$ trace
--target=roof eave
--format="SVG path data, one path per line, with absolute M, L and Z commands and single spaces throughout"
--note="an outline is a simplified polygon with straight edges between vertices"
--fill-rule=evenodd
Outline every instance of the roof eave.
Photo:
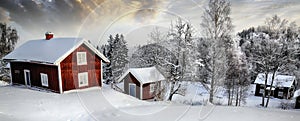
M 56 65 L 56 64 L 49 62 L 41 61 L 27 60 L 22 60 L 18 59 L 20 60 L 16 59 L 4 59 L 5 61 L 10 62 L 21 62 L 34 63 L 40 64 L 51 65 Z

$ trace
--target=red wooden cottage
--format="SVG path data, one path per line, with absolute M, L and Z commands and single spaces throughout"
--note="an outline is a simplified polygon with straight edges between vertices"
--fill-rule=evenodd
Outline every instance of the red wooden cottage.
M 154 97 L 154 93 L 153 95 L 155 83 L 166 79 L 164 77 L 155 67 L 149 67 L 147 68 L 131 68 L 126 71 L 121 77 L 118 81 L 119 82 L 123 81 L 124 83 L 124 93 L 132 96 L 143 100 L 149 99 L 153 99 Z
M 109 62 L 109 60 L 88 42 L 84 39 L 80 38 L 53 38 L 53 33 L 46 33 L 46 39 L 34 40 L 28 41 L 7 55 L 3 59 L 10 63 L 11 78 L 12 84 L 20 84 L 25 85 L 28 87 L 36 87 L 46 89 L 55 92 L 63 93 L 65 91 L 75 89 L 80 89 L 95 86 L 102 86 L 102 62 Z

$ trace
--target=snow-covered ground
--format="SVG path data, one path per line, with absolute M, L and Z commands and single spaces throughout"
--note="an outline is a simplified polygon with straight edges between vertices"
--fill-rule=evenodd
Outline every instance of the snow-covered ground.
M 176 95 L 173 97 L 173 101 L 176 102 L 186 104 L 198 105 L 205 104 L 207 103 L 209 96 L 208 92 L 205 90 L 201 83 L 193 82 L 187 82 L 186 86 L 187 85 L 186 96 Z M 242 102 L 241 106 L 246 107 L 260 107 L 262 97 L 254 96 L 255 89 L 255 85 L 253 84 L 252 86 L 251 84 L 248 92 L 248 96 L 244 105 Z M 227 105 L 227 101 L 228 99 L 226 96 L 225 92 L 221 87 L 219 93 L 216 94 L 216 98 L 214 98 L 215 102 L 219 105 Z M 287 100 L 284 100 L 276 98 L 271 97 L 270 100 L 268 107 L 269 108 L 281 108 L 281 102 Z M 288 101 L 292 102 L 295 100 L 290 100 Z
M 95 120 L 102 121 L 151 121 L 155 120 L 172 121 L 197 121 L 201 120 L 210 121 L 241 121 L 239 120 L 247 121 L 251 121 L 255 120 L 260 121 L 268 120 L 277 121 L 299 121 L 300 117 L 300 110 L 285 110 L 270 108 L 242 107 L 216 106 L 207 104 L 206 106 L 198 105 L 194 106 L 168 102 L 152 102 L 142 101 L 130 96 L 112 90 L 108 87 L 101 88 L 97 87 L 76 91 L 72 91 L 62 94 L 58 94 L 50 92 L 43 92 L 16 86 L 2 86 L 0 89 L 0 120 L 7 121 L 33 121 L 37 120 L 62 121 L 76 121 L 80 120 L 89 121 Z M 201 98 L 196 96 L 195 99 Z M 177 102 L 179 99 L 177 96 Z
M 6 86 L 10 84 L 4 81 L 1 81 L 0 79 L 0 88 L 2 86 Z

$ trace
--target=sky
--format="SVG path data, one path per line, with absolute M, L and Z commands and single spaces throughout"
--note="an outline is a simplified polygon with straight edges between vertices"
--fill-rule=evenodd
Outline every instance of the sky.
M 82 37 L 90 40 L 93 44 L 98 45 L 104 44 L 107 40 L 110 34 L 114 35 L 118 33 L 123 34 L 128 42 L 128 46 L 134 46 L 140 44 L 146 44 L 149 39 L 149 34 L 156 26 L 160 31 L 164 32 L 168 31 L 172 22 L 174 23 L 178 17 L 191 23 L 197 36 L 201 36 L 201 28 L 200 26 L 202 13 L 209 0 L 1 0 L 0 5 L 0 22 L 4 22 L 17 29 L 20 37 L 18 46 L 28 40 L 44 38 L 44 33 L 48 31 L 53 32 L 55 37 Z M 300 0 L 230 0 L 232 10 L 230 15 L 232 19 L 234 27 L 234 31 L 232 34 L 234 35 L 238 32 L 253 26 L 263 25 L 266 18 L 270 17 L 276 14 L 290 21 L 294 21 L 300 26 Z

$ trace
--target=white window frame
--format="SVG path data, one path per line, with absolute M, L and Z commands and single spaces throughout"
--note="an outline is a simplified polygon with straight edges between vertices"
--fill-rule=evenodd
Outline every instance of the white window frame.
M 48 75 L 44 73 L 40 73 L 41 81 L 42 86 L 48 87 L 49 85 L 48 79 Z
M 155 83 L 151 83 L 150 86 L 150 93 L 153 93 L 155 90 Z
M 260 88 L 259 93 L 264 94 L 264 89 L 262 88 Z
M 278 97 L 283 97 L 283 92 L 282 91 L 278 91 Z
M 87 63 L 87 57 L 86 54 L 87 56 L 86 52 L 77 52 L 77 65 L 86 65 Z
M 31 79 L 30 74 L 30 70 L 26 69 L 24 71 L 24 75 L 25 85 L 28 87 L 32 86 L 31 85 Z M 28 73 L 28 75 L 25 74 Z M 27 76 L 28 76 L 28 77 L 27 78 Z M 30 80 L 27 80 L 28 79 Z
M 81 72 L 83 73 L 78 73 L 78 83 L 79 87 L 89 86 L 88 85 L 88 72 Z

